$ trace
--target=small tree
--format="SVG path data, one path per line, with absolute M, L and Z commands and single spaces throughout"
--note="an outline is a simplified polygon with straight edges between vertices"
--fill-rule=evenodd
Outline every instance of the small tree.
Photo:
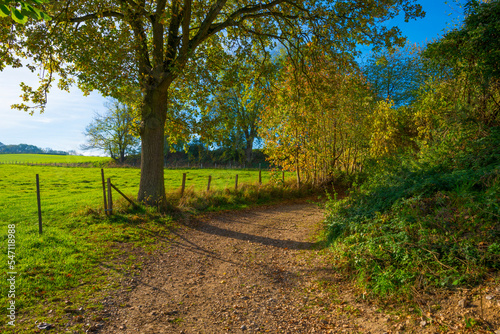
M 87 126 L 84 134 L 87 138 L 87 144 L 81 146 L 82 150 L 98 149 L 102 150 L 109 154 L 113 159 L 123 163 L 125 158 L 128 155 L 137 153 L 138 149 L 139 141 L 137 133 L 137 125 L 135 122 L 131 108 L 117 101 L 107 105 L 108 110 L 104 115 L 96 114 L 92 122 Z
M 253 152 L 254 141 L 261 139 L 258 133 L 261 119 L 261 113 L 264 108 L 266 97 L 270 92 L 270 87 L 276 80 L 280 67 L 278 59 L 267 59 L 261 55 L 255 57 L 253 62 L 227 55 L 229 60 L 224 69 L 219 72 L 211 83 L 212 89 L 210 96 L 205 99 L 198 97 L 198 103 L 201 110 L 200 126 L 199 130 L 202 138 L 217 145 L 230 154 L 225 158 L 235 159 L 242 163 L 252 164 Z

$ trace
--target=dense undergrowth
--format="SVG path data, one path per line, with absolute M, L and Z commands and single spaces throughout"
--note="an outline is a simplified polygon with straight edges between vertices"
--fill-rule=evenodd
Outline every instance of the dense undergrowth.
M 379 161 L 376 168 L 370 169 L 368 178 L 346 198 L 339 201 L 331 201 L 328 205 L 329 215 L 326 221 L 331 247 L 341 265 L 352 271 L 359 286 L 366 293 L 386 299 L 411 299 L 415 291 L 421 292 L 441 287 L 449 288 L 477 283 L 487 275 L 500 269 L 500 128 L 494 128 L 480 136 L 470 134 L 444 141 L 439 145 L 421 152 L 419 157 L 409 156 Z

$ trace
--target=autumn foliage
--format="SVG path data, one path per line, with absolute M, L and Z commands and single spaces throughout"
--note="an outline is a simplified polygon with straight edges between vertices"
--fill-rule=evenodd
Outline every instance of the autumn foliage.
M 345 67 L 332 61 L 323 55 L 319 61 L 307 63 L 300 67 L 296 67 L 287 58 L 283 62 L 283 69 L 275 91 L 262 115 L 261 135 L 265 143 L 265 150 L 271 162 L 282 169 L 296 172 L 298 183 L 309 182 L 316 184 L 329 180 L 335 171 L 341 169 L 350 174 L 359 169 L 367 155 L 367 146 L 370 134 L 366 131 L 368 116 L 371 111 L 373 100 L 366 84 L 354 66 Z

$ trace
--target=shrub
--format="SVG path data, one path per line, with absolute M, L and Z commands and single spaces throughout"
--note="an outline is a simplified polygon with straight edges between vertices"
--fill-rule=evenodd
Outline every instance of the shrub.
M 329 242 L 334 253 L 343 265 L 353 271 L 360 286 L 368 292 L 386 298 L 411 298 L 413 289 L 426 289 L 440 287 L 449 287 L 477 282 L 489 272 L 500 270 L 499 238 L 500 234 L 500 129 L 492 129 L 488 135 L 480 138 L 473 138 L 464 149 L 453 149 L 453 153 L 435 160 L 430 152 L 417 160 L 410 157 L 402 157 L 386 160 L 371 174 L 360 188 L 353 191 L 349 197 L 340 201 L 331 201 L 328 205 L 329 214 L 326 220 Z

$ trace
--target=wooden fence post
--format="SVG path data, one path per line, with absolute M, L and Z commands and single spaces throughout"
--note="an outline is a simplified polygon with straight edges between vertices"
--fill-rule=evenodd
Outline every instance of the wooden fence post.
M 211 175 L 208 176 L 208 181 L 207 192 L 210 191 L 211 177 Z
M 285 180 L 285 171 L 282 171 L 282 181 L 284 184 Z
M 236 174 L 235 177 L 235 190 L 239 189 L 238 188 L 238 174 Z
M 42 224 L 41 205 L 40 193 L 39 178 L 39 174 L 36 174 L 36 182 L 37 200 L 38 213 L 39 227 L 39 234 L 42 234 Z
M 111 182 L 110 178 L 107 178 L 108 192 L 108 209 L 109 215 L 112 215 L 113 206 L 112 197 L 112 193 Z
M 102 185 L 103 189 L 103 193 L 104 209 L 105 215 L 109 214 L 108 213 L 107 208 L 106 189 L 104 173 L 103 169 L 101 169 Z
M 181 190 L 181 198 L 183 195 L 185 190 L 186 174 L 187 173 L 183 173 L 182 183 Z
M 259 184 L 261 185 L 262 184 L 262 180 L 261 169 L 259 169 Z

